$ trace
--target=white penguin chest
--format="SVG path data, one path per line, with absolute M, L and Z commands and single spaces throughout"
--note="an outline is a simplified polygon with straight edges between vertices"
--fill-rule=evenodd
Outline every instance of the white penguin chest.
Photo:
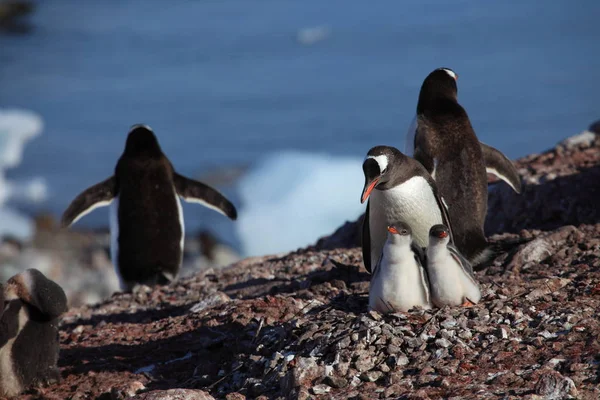
M 369 209 L 369 228 L 371 240 L 371 265 L 375 265 L 380 255 L 387 236 L 387 226 L 397 222 L 404 222 L 410 226 L 414 242 L 421 247 L 427 247 L 430 226 L 443 223 L 442 216 L 436 199 L 427 181 L 423 177 L 417 176 L 391 189 L 382 191 L 374 189 L 371 195 Z

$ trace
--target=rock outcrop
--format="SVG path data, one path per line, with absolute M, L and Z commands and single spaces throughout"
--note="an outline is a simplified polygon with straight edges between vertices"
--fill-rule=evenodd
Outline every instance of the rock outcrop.
M 189 399 L 300 398 L 368 399 L 387 398 L 420 399 L 457 398 L 600 399 L 600 227 L 600 141 L 595 134 L 570 139 L 545 153 L 523 158 L 517 162 L 525 184 L 522 196 L 514 195 L 501 185 L 491 190 L 487 226 L 492 241 L 504 249 L 486 270 L 477 272 L 484 293 L 481 303 L 473 307 L 420 310 L 388 316 L 367 312 L 369 276 L 362 266 L 356 223 L 349 223 L 314 246 L 277 257 L 247 258 L 225 269 L 207 270 L 168 286 L 154 289 L 143 287 L 130 294 L 117 294 L 97 305 L 71 309 L 63 320 L 60 334 L 62 383 L 22 395 L 21 399 Z

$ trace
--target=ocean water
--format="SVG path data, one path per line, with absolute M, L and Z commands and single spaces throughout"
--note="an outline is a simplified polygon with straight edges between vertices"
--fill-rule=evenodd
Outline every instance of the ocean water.
M 32 110 L 44 119 L 44 132 L 26 146 L 22 163 L 2 173 L 16 183 L 39 177 L 48 184 L 45 200 L 34 203 L 8 199 L 7 204 L 25 214 L 48 210 L 59 216 L 77 192 L 111 175 L 132 123 L 150 124 L 177 170 L 187 176 L 209 178 L 224 171 L 246 171 L 237 180 L 215 183 L 239 206 L 240 220 L 235 223 L 197 205 L 184 205 L 188 235 L 207 227 L 248 254 L 283 251 L 303 245 L 360 213 L 359 197 L 362 186 L 360 162 L 370 147 L 381 143 L 404 147 L 404 135 L 414 115 L 419 87 L 427 74 L 440 65 L 454 69 L 459 75 L 459 101 L 465 106 L 480 139 L 504 151 L 511 158 L 544 150 L 569 135 L 578 133 L 599 117 L 600 61 L 598 19 L 600 4 L 597 0 L 537 2 L 516 0 L 500 2 L 460 1 L 336 1 L 232 0 L 182 1 L 128 0 L 118 1 L 41 1 L 29 21 L 33 29 L 26 35 L 0 35 L 0 107 Z M 108 210 L 97 210 L 77 223 L 84 227 L 107 226 Z M 314 185 L 302 175 L 304 171 L 318 177 Z M 341 169 L 350 160 L 357 160 L 358 168 Z M 312 201 L 293 201 L 298 192 Z M 281 228 L 281 235 L 265 234 Z

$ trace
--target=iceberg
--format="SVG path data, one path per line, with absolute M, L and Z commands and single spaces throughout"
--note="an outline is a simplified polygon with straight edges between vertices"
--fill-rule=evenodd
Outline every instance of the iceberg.
M 360 203 L 360 195 L 364 181 L 361 158 L 289 151 L 267 155 L 245 175 L 237 186 L 242 203 L 235 227 L 241 242 L 243 255 L 250 256 L 281 253 L 314 243 L 319 237 L 331 233 L 347 220 L 355 220 L 364 210 L 365 206 Z
M 28 240 L 33 235 L 33 222 L 28 218 L 22 215 L 17 211 L 5 206 L 8 201 L 24 201 L 38 203 L 46 199 L 47 195 L 47 185 L 42 178 L 37 177 L 25 182 L 8 181 L 5 177 L 5 169 L 17 167 L 22 161 L 24 147 L 29 141 L 41 133 L 43 129 L 43 122 L 40 116 L 30 111 L 17 109 L 0 109 L 0 236 L 12 236 L 22 240 Z

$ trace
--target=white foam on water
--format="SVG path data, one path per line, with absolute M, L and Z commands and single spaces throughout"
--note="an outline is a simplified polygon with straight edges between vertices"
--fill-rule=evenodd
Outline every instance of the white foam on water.
M 319 42 L 327 39 L 331 34 L 331 27 L 324 25 L 319 25 L 321 26 L 306 27 L 298 30 L 296 36 L 298 42 L 303 45 L 309 46 Z
M 360 202 L 360 196 L 364 181 L 361 158 L 333 156 L 325 154 L 305 153 L 293 151 L 286 151 L 265 156 L 240 182 L 238 186 L 242 202 L 238 219 L 234 225 L 241 240 L 243 255 L 248 256 L 271 254 L 294 250 L 300 247 L 315 243 L 319 237 L 331 233 L 347 220 L 355 220 L 364 210 L 364 206 Z
M 7 201 L 22 201 L 38 203 L 46 199 L 47 195 L 47 186 L 42 178 L 37 177 L 23 181 L 9 181 L 5 179 L 5 170 L 18 166 L 22 162 L 24 146 L 43 131 L 43 122 L 40 116 L 30 111 L 17 109 L 0 109 L 0 236 L 10 235 L 26 241 L 33 233 L 33 225 L 32 220 L 5 206 Z

